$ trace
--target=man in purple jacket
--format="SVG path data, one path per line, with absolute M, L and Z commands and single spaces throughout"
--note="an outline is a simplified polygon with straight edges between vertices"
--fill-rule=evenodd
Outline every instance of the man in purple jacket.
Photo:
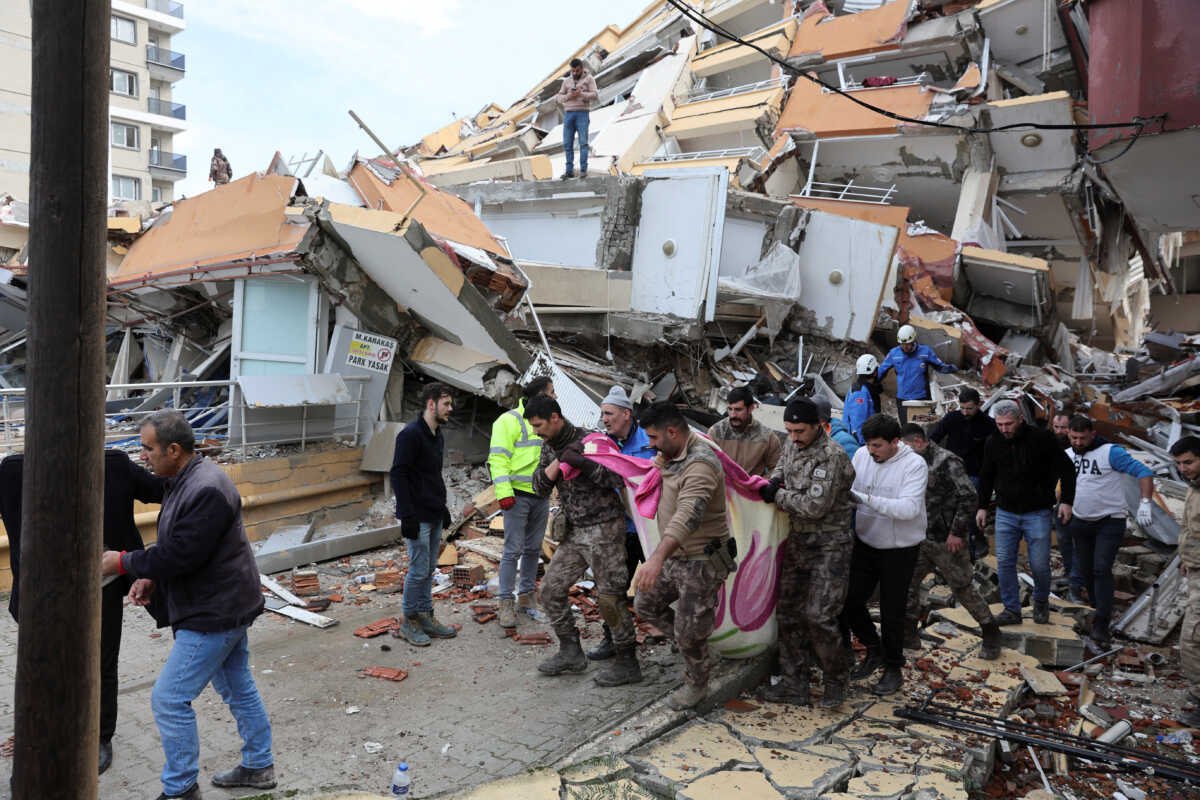
M 174 630 L 174 646 L 152 692 L 151 703 L 165 755 L 160 798 L 199 798 L 199 736 L 192 704 L 210 681 L 231 710 L 243 740 L 241 765 L 213 776 L 212 783 L 220 787 L 244 786 L 267 789 L 275 786 L 271 727 L 249 667 L 248 628 L 264 609 L 258 570 L 243 528 L 240 495 L 230 478 L 213 462 L 194 452 L 194 434 L 185 417 L 176 410 L 163 410 L 148 416 L 141 426 L 142 458 L 155 474 L 167 479 L 155 546 L 145 550 L 105 551 L 102 558 L 103 575 L 127 575 L 135 580 L 128 596 L 137 605 L 149 605 L 152 595 L 165 603 L 166 621 Z

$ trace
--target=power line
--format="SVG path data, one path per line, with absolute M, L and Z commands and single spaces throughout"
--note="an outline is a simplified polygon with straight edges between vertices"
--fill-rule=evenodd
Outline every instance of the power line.
M 1149 123 L 1157 119 L 1165 120 L 1165 113 L 1151 117 L 1135 117 L 1132 121 L 1119 123 L 1063 124 L 1023 122 L 988 128 L 959 125 L 910 117 L 881 108 L 865 101 L 790 64 L 759 46 L 728 31 L 682 0 L 666 0 L 669 4 L 698 25 L 722 37 L 755 50 L 782 68 L 789 74 L 801 77 L 845 98 L 858 105 L 888 118 L 915 125 L 953 130 L 962 133 L 989 133 L 1020 130 L 1070 130 L 1081 131 L 1120 128 L 1136 128 L 1131 145 Z

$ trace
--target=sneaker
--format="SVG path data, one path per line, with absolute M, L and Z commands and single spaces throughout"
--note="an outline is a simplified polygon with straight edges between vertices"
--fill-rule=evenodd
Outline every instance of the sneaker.
M 707 686 L 699 686 L 685 682 L 684 684 L 667 698 L 667 705 L 672 709 L 678 711 L 692 708 L 701 702 L 707 695 Z
M 1022 615 L 1020 611 L 1012 611 L 1011 609 L 1005 608 L 1001 613 L 995 616 L 995 624 L 999 626 L 1019 625 L 1022 624 Z
M 1035 600 L 1033 604 L 1033 621 L 1037 624 L 1049 624 L 1049 605 L 1048 600 L 1038 601 Z
M 231 787 L 248 787 L 262 789 L 270 789 L 276 786 L 275 774 L 273 765 L 258 769 L 252 769 L 239 765 L 233 769 L 213 776 L 212 781 L 214 786 L 226 788 Z
M 416 618 L 417 614 L 412 617 L 406 617 L 399 628 L 392 629 L 392 635 L 397 638 L 402 638 L 408 641 L 412 645 L 422 647 L 431 645 L 431 639 L 429 635 L 425 633 Z
M 201 795 L 198 784 L 193 785 L 182 794 L 170 795 L 164 792 L 158 796 L 157 800 L 201 800 Z

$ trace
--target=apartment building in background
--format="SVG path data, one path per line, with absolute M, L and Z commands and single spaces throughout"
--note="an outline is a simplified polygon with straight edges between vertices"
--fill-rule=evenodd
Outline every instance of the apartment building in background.
M 109 204 L 137 214 L 153 203 L 173 200 L 175 183 L 187 175 L 187 159 L 176 152 L 175 136 L 186 129 L 186 106 L 176 101 L 175 86 L 185 75 L 185 55 L 177 51 L 176 38 L 185 30 L 184 4 L 171 0 L 112 0 L 109 99 Z M 17 201 L 28 202 L 30 169 L 32 40 L 31 3 L 18 0 L 0 3 L 0 194 L 7 193 Z

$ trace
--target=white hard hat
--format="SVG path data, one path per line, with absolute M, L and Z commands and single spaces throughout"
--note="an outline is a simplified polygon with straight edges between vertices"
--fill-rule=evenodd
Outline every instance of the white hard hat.
M 907 344 L 915 342 L 916 338 L 916 332 L 913 326 L 907 324 L 900 327 L 897 334 L 897 341 L 901 344 Z
M 859 357 L 856 363 L 856 374 L 861 375 L 874 374 L 878 368 L 878 362 L 875 356 L 868 353 Z

